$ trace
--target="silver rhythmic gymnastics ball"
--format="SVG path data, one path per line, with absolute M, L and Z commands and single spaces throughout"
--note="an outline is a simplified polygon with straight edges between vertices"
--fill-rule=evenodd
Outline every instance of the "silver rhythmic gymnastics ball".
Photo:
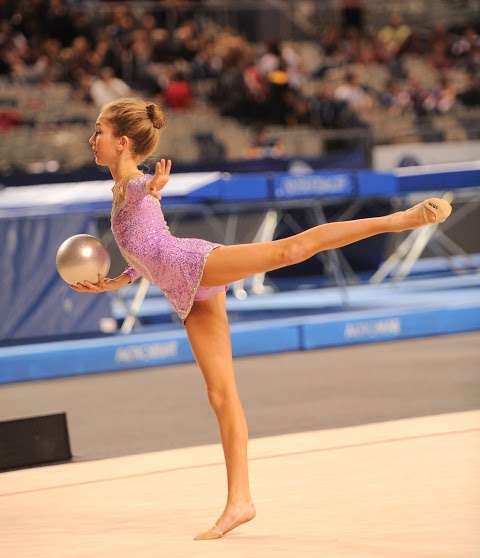
M 109 254 L 102 242 L 93 236 L 86 234 L 78 234 L 67 239 L 59 246 L 56 256 L 56 263 L 57 271 L 65 282 L 69 284 L 86 281 L 97 283 L 99 279 L 99 273 L 102 279 L 108 274 L 111 262 Z

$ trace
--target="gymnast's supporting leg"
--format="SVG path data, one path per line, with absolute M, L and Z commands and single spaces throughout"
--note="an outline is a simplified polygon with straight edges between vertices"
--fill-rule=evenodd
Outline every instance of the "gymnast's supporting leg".
M 396 232 L 417 228 L 424 225 L 443 222 L 451 212 L 451 206 L 445 199 L 431 198 L 405 211 L 396 212 L 386 216 L 323 224 L 283 239 L 268 242 L 222 246 L 212 251 L 207 260 L 201 282 L 205 286 L 216 286 L 230 283 L 257 273 L 269 271 L 304 261 L 320 251 L 338 248 L 381 233 Z
M 193 307 L 186 320 L 185 325 L 190 344 L 205 381 L 209 401 L 217 417 L 227 469 L 228 493 L 226 507 L 214 526 L 209 530 L 198 535 L 195 539 L 209 539 L 218 538 L 240 524 L 253 519 L 255 511 L 250 492 L 249 484 L 247 456 L 248 429 L 244 412 L 237 389 L 234 372 L 228 320 L 225 307 L 225 293 L 220 293 L 210 299 L 195 301 Z

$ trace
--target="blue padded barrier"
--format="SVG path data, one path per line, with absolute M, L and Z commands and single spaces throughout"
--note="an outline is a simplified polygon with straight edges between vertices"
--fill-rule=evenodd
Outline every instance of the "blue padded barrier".
M 357 174 L 357 195 L 361 197 L 368 197 L 372 196 L 383 197 L 390 197 L 396 195 L 398 192 L 398 178 L 391 173 L 382 173 L 370 171 L 359 171 Z
M 445 190 L 474 187 L 480 187 L 480 167 L 479 169 L 459 170 L 454 170 L 438 172 L 426 172 L 416 171 L 418 173 L 397 171 L 398 187 L 398 192 L 401 194 L 411 192 L 418 192 L 432 190 Z
M 233 353 L 235 357 L 284 351 L 307 350 L 325 347 L 387 341 L 398 339 L 480 330 L 480 299 L 475 297 L 476 304 L 454 304 L 432 307 L 385 308 L 309 317 L 304 316 L 266 320 L 258 322 L 235 324 L 231 327 Z M 107 338 L 28 345 L 17 347 L 0 348 L 0 384 L 48 378 L 168 365 L 194 361 L 184 329 L 171 331 L 132 334 L 128 336 L 116 335 Z
M 232 348 L 234 356 L 244 356 L 258 354 L 273 353 L 300 350 L 300 332 L 297 323 L 289 324 L 288 320 L 269 320 L 268 323 L 264 322 L 256 322 L 234 325 L 231 327 L 232 343 Z
M 221 200 L 229 202 L 236 201 L 259 200 L 264 200 L 269 198 L 269 182 L 267 176 L 259 174 L 237 175 L 230 175 L 226 174 L 221 181 Z
M 302 328 L 302 349 L 309 349 L 334 346 L 386 341 L 391 340 L 442 334 L 449 334 L 480 329 L 480 303 L 475 306 L 460 306 L 449 308 L 421 309 L 417 310 L 411 309 L 398 310 L 394 309 L 369 312 L 362 312 L 363 316 L 346 314 L 335 320 L 325 320 L 321 318 L 311 318 Z
M 147 367 L 193 361 L 193 356 L 185 334 L 181 329 L 162 333 L 158 332 L 146 334 L 125 336 L 120 335 L 104 338 L 34 344 L 17 347 L 0 348 L 0 383 L 76 375 L 80 374 L 124 370 L 136 367 Z
M 185 331 L 181 329 L 162 332 L 142 333 L 127 335 L 118 335 L 95 339 L 42 343 L 12 347 L 0 348 L 0 384 L 15 382 L 67 376 L 125 370 L 138 368 L 169 365 L 194 361 Z M 300 350 L 300 333 L 297 326 L 286 324 L 283 320 L 275 323 L 264 324 L 254 323 L 236 324 L 231 327 L 233 353 L 239 356 Z
M 191 192 L 185 196 L 162 196 L 162 204 L 168 204 L 195 203 L 208 202 L 221 199 L 222 185 L 222 181 L 219 180 Z

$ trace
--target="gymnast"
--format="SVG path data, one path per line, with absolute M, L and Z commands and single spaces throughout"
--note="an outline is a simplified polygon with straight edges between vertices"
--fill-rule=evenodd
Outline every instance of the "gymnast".
M 209 402 L 218 421 L 227 472 L 227 496 L 225 508 L 213 526 L 196 536 L 195 540 L 218 539 L 238 526 L 253 519 L 256 513 L 249 485 L 247 450 L 248 428 L 235 379 L 225 297 L 228 284 L 260 272 L 267 272 L 304 261 L 321 251 L 338 248 L 381 233 L 398 232 L 445 221 L 451 211 L 451 205 L 444 199 L 430 198 L 406 210 L 379 217 L 321 224 L 284 239 L 247 244 L 225 245 L 194 238 L 177 238 L 170 233 L 161 209 L 160 192 L 170 179 L 171 161 L 163 159 L 156 163 L 154 175 L 144 174 L 137 168 L 156 148 L 165 119 L 160 106 L 137 98 L 127 98 L 112 102 L 103 107 L 95 125 L 95 130 L 89 140 L 97 164 L 109 168 L 114 182 L 111 221 L 112 233 L 128 266 L 118 277 L 99 279 L 97 283 L 85 282 L 69 285 L 74 291 L 95 293 L 115 290 L 133 282 L 142 276 L 159 287 L 172 305 L 185 328 L 197 364 L 204 378 Z

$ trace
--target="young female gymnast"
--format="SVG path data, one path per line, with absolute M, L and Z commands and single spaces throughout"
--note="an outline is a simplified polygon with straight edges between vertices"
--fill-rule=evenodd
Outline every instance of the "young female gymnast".
M 97 164 L 109 167 L 114 181 L 111 228 L 120 250 L 129 265 L 122 274 L 114 278 L 99 279 L 98 283 L 82 282 L 71 286 L 75 291 L 96 293 L 118 289 L 142 276 L 159 286 L 171 303 L 182 321 L 198 365 L 204 377 L 209 401 L 218 420 L 227 471 L 228 494 L 225 508 L 213 527 L 194 537 L 198 540 L 219 538 L 239 525 L 253 519 L 256 513 L 249 487 L 247 455 L 248 428 L 236 385 L 225 302 L 226 285 L 256 273 L 269 271 L 301 262 L 321 251 L 340 247 L 380 233 L 398 232 L 444 221 L 452 211 L 448 201 L 432 197 L 407 210 L 380 217 L 323 224 L 286 238 L 267 242 L 227 246 L 198 239 L 176 238 L 169 231 L 162 213 L 159 192 L 169 180 L 171 160 L 157 162 L 154 176 L 138 171 L 138 165 L 152 153 L 158 143 L 160 130 L 164 124 L 164 116 L 158 105 L 131 98 L 112 102 L 105 106 L 97 119 L 95 131 L 89 140 Z

